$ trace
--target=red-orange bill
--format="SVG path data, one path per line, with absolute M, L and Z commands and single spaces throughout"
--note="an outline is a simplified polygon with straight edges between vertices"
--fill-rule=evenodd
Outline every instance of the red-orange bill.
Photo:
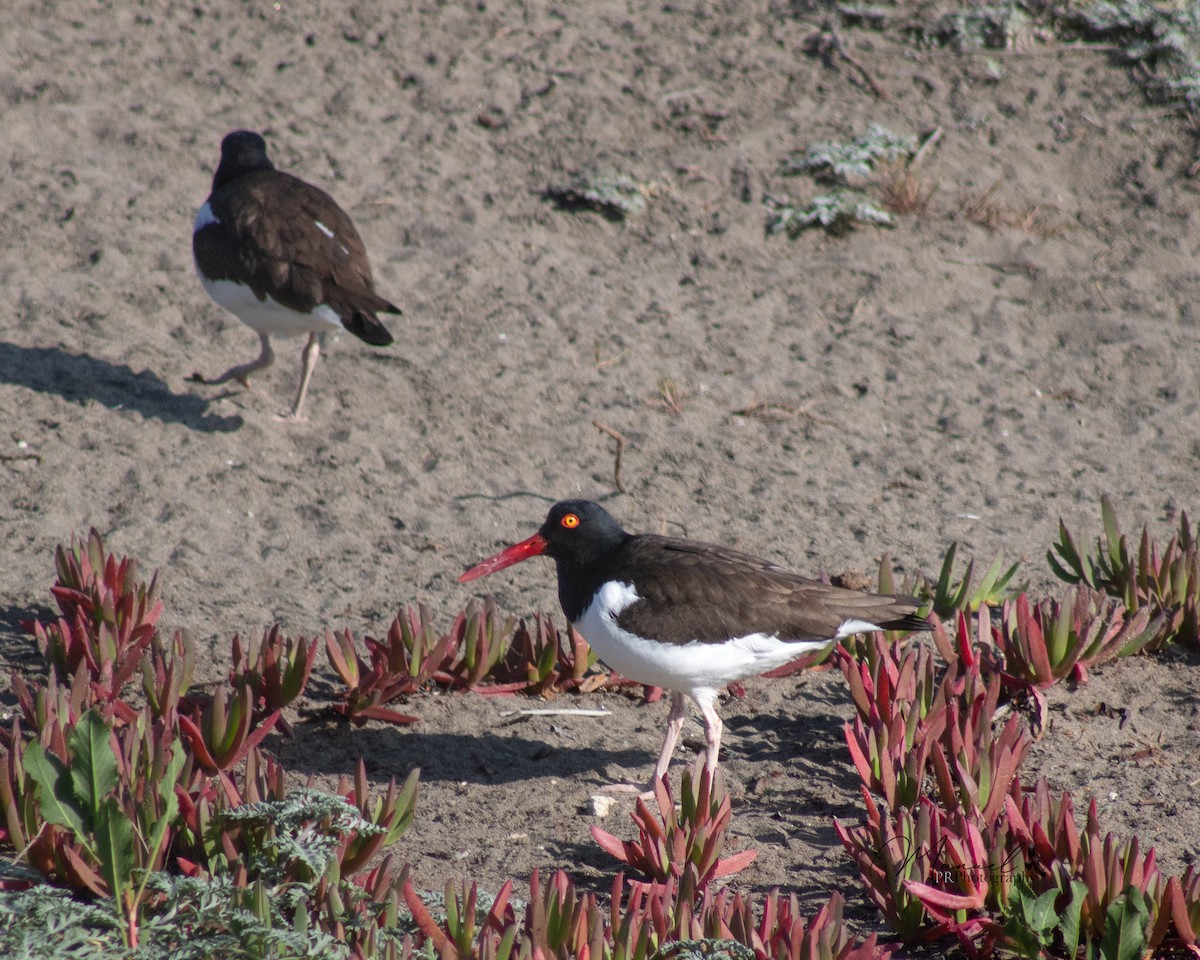
M 510 566 L 534 556 L 544 553 L 547 546 L 545 539 L 539 534 L 535 534 L 529 538 L 509 547 L 464 572 L 458 579 L 461 584 L 487 575 Z

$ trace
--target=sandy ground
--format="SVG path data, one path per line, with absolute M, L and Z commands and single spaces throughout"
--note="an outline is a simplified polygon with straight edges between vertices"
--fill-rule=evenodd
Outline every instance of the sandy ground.
M 808 572 L 870 572 L 885 551 L 905 574 L 933 574 L 954 540 L 968 556 L 1021 558 L 1033 591 L 1058 590 L 1043 560 L 1061 517 L 1075 530 L 1098 531 L 1099 496 L 1112 495 L 1126 524 L 1167 539 L 1182 509 L 1200 518 L 1198 189 L 1195 134 L 1174 110 L 1150 103 L 1108 53 L 1032 29 L 1003 51 L 916 43 L 912 32 L 954 4 L 879 4 L 880 21 L 839 27 L 853 64 L 804 52 L 831 12 L 828 3 L 707 4 L 399 3 L 18 3 L 0 36 L 0 305 L 0 660 L 19 669 L 36 662 L 19 620 L 48 613 L 53 546 L 92 526 L 160 576 L 168 629 L 189 628 L 213 677 L 227 668 L 229 637 L 277 622 L 296 634 L 381 634 L 400 605 L 422 600 L 448 623 L 473 593 L 455 582 L 464 566 L 535 530 L 552 500 L 580 495 L 601 499 L 630 529 L 666 531 L 738 546 Z M 561 864 L 586 884 L 611 866 L 588 836 L 591 793 L 607 780 L 650 773 L 667 708 L 609 692 L 569 699 L 569 706 L 607 705 L 611 719 L 505 717 L 525 700 L 428 695 L 407 704 L 420 725 L 352 730 L 321 720 L 299 722 L 295 740 L 273 743 L 289 769 L 330 783 L 362 753 L 377 783 L 422 766 L 420 814 L 400 848 L 427 886 L 471 876 L 488 885 Z M 189 234 L 228 130 L 261 129 L 277 164 L 329 190 L 358 222 L 383 293 L 403 307 L 394 347 L 375 351 L 347 335 L 327 343 L 301 425 L 280 424 L 299 374 L 300 341 L 277 342 L 280 362 L 249 391 L 190 382 L 256 355 L 255 335 L 206 299 L 193 273 Z M 1200 856 L 1198 657 L 1181 655 L 1108 667 L 1078 692 L 1056 691 L 1051 729 L 1028 763 L 1060 789 L 1100 796 L 1102 814 L 1120 836 L 1136 830 L 1172 871 Z M 763 851 L 740 883 L 793 888 L 814 903 L 835 887 L 859 896 L 829 819 L 859 815 L 840 725 L 851 709 L 839 674 L 749 683 L 747 699 L 723 705 L 736 841 Z M 808 177 L 782 177 L 778 162 L 815 142 L 854 138 L 872 122 L 914 138 L 941 131 L 917 170 L 929 202 L 892 228 L 768 237 L 764 195 L 805 200 L 825 189 Z M 580 173 L 626 175 L 644 187 L 645 210 L 623 221 L 556 207 L 544 194 Z M 552 568 L 531 562 L 481 584 L 519 615 L 555 608 Z M 627 437 L 620 495 L 614 490 L 614 442 L 595 422 Z M 333 676 L 322 661 L 305 708 L 325 703 Z M 620 833 L 628 823 L 622 806 L 604 824 Z

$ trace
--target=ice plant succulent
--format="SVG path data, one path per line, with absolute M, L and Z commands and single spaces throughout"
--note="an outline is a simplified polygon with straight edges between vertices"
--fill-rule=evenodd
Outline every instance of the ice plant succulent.
M 501 665 L 512 642 L 517 620 L 502 613 L 491 596 L 483 600 L 472 600 L 456 618 L 450 631 L 451 645 L 457 654 L 443 669 L 444 681 L 454 687 L 476 688 Z M 506 684 L 503 692 L 512 692 L 525 686 L 524 680 L 514 684 Z
M 1150 539 L 1148 527 L 1144 527 L 1136 554 L 1121 531 L 1112 501 L 1106 496 L 1101 499 L 1103 537 L 1096 540 L 1094 551 L 1081 547 L 1061 520 L 1059 540 L 1046 554 L 1052 572 L 1069 583 L 1079 583 L 1117 598 L 1132 615 L 1148 605 L 1152 616 L 1165 615 L 1160 633 L 1150 645 L 1151 649 L 1176 638 L 1195 647 L 1200 642 L 1200 547 L 1186 512 L 1181 513 L 1178 531 L 1163 548 Z
M 602 848 L 646 878 L 660 882 L 682 876 L 686 865 L 694 865 L 701 889 L 714 879 L 731 875 L 747 867 L 757 856 L 757 850 L 747 850 L 721 858 L 731 817 L 731 802 L 724 785 L 724 777 L 719 767 L 715 774 L 707 768 L 702 753 L 682 778 L 681 809 L 677 814 L 667 776 L 653 784 L 658 811 L 657 817 L 639 797 L 633 817 L 640 837 L 635 841 L 623 841 L 598 826 L 591 826 L 592 836 Z
M 1001 554 L 995 557 L 978 584 L 974 583 L 975 560 L 971 559 L 961 580 L 955 581 L 953 571 L 958 545 L 955 541 L 946 551 L 938 579 L 931 587 L 933 610 L 938 616 L 948 618 L 959 612 L 976 612 L 983 606 L 998 606 L 1008 594 L 1009 587 L 1019 568 L 1019 563 L 1014 563 L 1005 570 Z
M 926 647 L 909 647 L 901 656 L 899 644 L 885 642 L 878 633 L 862 641 L 868 652 L 864 659 L 855 659 L 840 645 L 834 655 L 846 678 L 859 715 L 845 727 L 845 736 L 852 760 L 866 788 L 884 797 L 891 811 L 914 807 L 921 789 L 931 751 L 946 722 L 945 697 L 934 700 L 939 688 L 935 681 L 932 652 Z
M 332 710 L 356 725 L 361 725 L 372 719 L 398 724 L 417 723 L 418 717 L 394 711 L 385 705 L 414 691 L 417 681 L 412 670 L 406 667 L 399 670 L 392 669 L 388 663 L 397 647 L 393 640 L 393 632 L 389 631 L 387 645 L 370 640 L 367 644 L 370 663 L 365 663 L 358 655 L 351 632 L 346 629 L 338 633 L 330 632 L 326 633 L 326 649 L 329 660 L 346 688 L 332 705 Z M 431 659 L 430 663 L 436 667 L 436 662 Z M 418 668 L 417 677 L 423 672 Z
M 254 717 L 254 694 L 247 685 L 234 689 L 218 684 L 210 701 L 201 709 L 198 722 L 186 716 L 179 716 L 180 732 L 184 735 L 196 760 L 209 773 L 226 772 L 244 760 L 249 750 L 258 746 L 274 727 L 280 716 L 279 710 L 275 710 L 258 723 Z
M 288 705 L 301 695 L 308 681 L 313 666 L 317 640 L 307 641 L 303 638 L 294 639 L 283 634 L 277 624 L 263 631 L 261 640 L 244 641 L 236 633 L 231 641 L 233 666 L 230 672 L 230 682 L 236 688 L 247 686 L 253 695 L 255 716 L 260 718 Z
M 1042 689 L 1069 677 L 1080 682 L 1086 681 L 1087 668 L 1114 658 L 1137 653 L 1160 635 L 1165 615 L 1160 614 L 1152 620 L 1150 609 L 1144 606 L 1131 615 L 1116 601 L 1106 602 L 1101 594 L 1081 585 L 1062 601 L 1047 599 L 1031 605 L 1026 594 L 1022 593 L 1013 601 L 1006 601 L 998 624 L 993 629 L 993 640 L 1003 659 L 1003 670 L 1009 677 Z
M 60 619 L 48 626 L 33 622 L 29 627 L 44 658 L 66 676 L 73 676 L 82 663 L 99 698 L 117 701 L 124 686 L 137 671 L 145 650 L 151 643 L 163 607 L 156 595 L 156 576 L 148 585 L 137 579 L 135 561 L 106 553 L 101 535 L 93 528 L 85 543 L 72 537 L 70 548 L 57 547 L 55 557 L 57 580 L 51 591 L 60 609 Z

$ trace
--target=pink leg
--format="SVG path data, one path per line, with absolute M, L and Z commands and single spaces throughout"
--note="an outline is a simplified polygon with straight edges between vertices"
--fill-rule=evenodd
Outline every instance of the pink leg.
M 289 413 L 281 417 L 281 419 L 300 422 L 304 419 L 301 415 L 301 410 L 312 374 L 320 353 L 320 334 L 312 332 L 302 352 L 302 375 L 297 395 L 292 408 Z
M 668 717 L 666 733 L 652 780 L 648 785 L 615 784 L 602 788 L 606 792 L 618 793 L 637 792 L 645 800 L 653 800 L 655 784 L 666 774 L 674 749 L 687 717 L 686 705 L 683 693 L 673 692 L 670 711 Z
M 668 718 L 665 738 L 654 773 L 653 782 L 658 782 L 666 773 L 677 741 L 686 720 L 687 712 L 684 694 L 679 692 L 672 692 L 671 708 Z
M 696 692 L 694 697 L 704 718 L 706 739 L 706 763 L 711 774 L 716 771 L 718 764 L 720 744 L 723 724 L 715 708 L 715 703 L 717 695 L 715 690 Z
M 267 334 L 260 333 L 261 352 L 259 357 L 253 361 L 232 367 L 219 376 L 213 379 L 205 379 L 195 375 L 201 382 L 212 385 L 224 383 L 230 380 L 236 380 L 248 388 L 250 375 L 271 366 L 274 361 L 274 355 Z

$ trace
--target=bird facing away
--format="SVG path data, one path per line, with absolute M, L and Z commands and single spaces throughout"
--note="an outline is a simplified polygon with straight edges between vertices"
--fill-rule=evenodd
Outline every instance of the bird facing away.
M 686 717 L 685 694 L 697 704 L 705 722 L 707 766 L 716 771 L 723 724 L 714 707 L 721 686 L 769 671 L 832 642 L 866 630 L 931 630 L 931 624 L 916 613 L 921 603 L 909 596 L 872 594 L 835 587 L 798 575 L 768 561 L 718 545 L 648 534 L 630 535 L 596 502 L 570 499 L 554 505 L 538 532 L 464 572 L 458 580 L 465 583 L 540 554 L 556 561 L 559 600 L 566 617 L 608 666 L 633 681 L 662 687 L 673 693 L 666 734 L 654 773 L 655 782 L 665 774 Z
M 211 192 L 196 216 L 193 237 L 194 260 L 202 286 L 215 302 L 238 317 L 259 335 L 262 351 L 256 360 L 233 367 L 214 379 L 199 381 L 217 385 L 234 379 L 248 387 L 250 376 L 275 362 L 269 336 L 309 335 L 302 353 L 302 374 L 295 401 L 285 419 L 299 420 L 308 386 L 320 351 L 320 338 L 326 331 L 346 330 L 375 347 L 391 344 L 394 338 L 378 319 L 377 313 L 400 314 L 400 309 L 376 293 L 367 252 L 349 215 L 324 190 L 276 169 L 267 156 L 264 138 L 252 131 L 234 131 L 222 139 L 220 163 L 214 175 Z

